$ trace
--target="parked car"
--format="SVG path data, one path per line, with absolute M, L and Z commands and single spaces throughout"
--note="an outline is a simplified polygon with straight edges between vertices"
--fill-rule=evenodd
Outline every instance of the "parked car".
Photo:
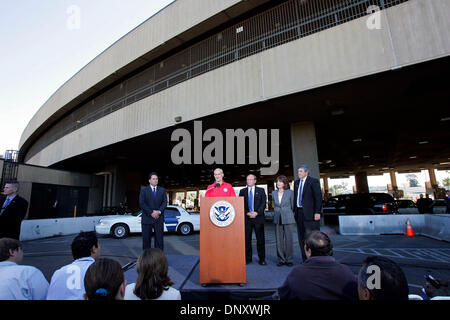
M 98 234 L 111 235 L 116 238 L 124 238 L 131 233 L 142 233 L 141 220 L 142 210 L 129 215 L 121 215 L 107 216 L 101 219 L 95 227 L 95 229 Z M 195 231 L 200 231 L 200 215 L 195 213 L 189 213 L 183 208 L 179 206 L 169 205 L 164 212 L 164 232 L 177 232 L 182 235 L 188 235 Z
M 439 214 L 446 213 L 447 209 L 447 204 L 446 206 L 445 200 L 441 199 L 436 199 L 438 200 L 434 200 L 432 205 L 433 213 L 437 213 Z
M 396 200 L 398 211 L 399 214 L 419 214 L 419 211 L 417 206 L 414 201 L 406 199 L 398 199 L 400 200 Z
M 383 214 L 398 214 L 397 205 L 393 197 L 386 193 L 360 193 L 358 194 L 349 194 L 334 196 L 328 199 L 323 205 L 323 211 L 324 215 L 360 215 Z

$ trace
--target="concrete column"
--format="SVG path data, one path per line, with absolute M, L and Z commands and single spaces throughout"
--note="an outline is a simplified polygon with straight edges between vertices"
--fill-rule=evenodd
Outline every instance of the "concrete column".
M 355 180 L 357 193 L 368 193 L 369 191 L 368 181 L 367 176 L 367 172 L 359 172 L 355 174 Z
M 390 171 L 390 178 L 393 191 L 394 190 L 398 189 L 397 188 L 397 182 L 396 175 L 395 171 Z
M 271 184 L 270 182 L 266 185 L 268 186 L 267 190 L 268 188 L 267 200 L 268 198 L 268 210 L 273 210 L 274 206 L 273 205 L 272 192 L 275 190 L 273 182 Z
M 329 193 L 329 190 L 328 177 L 326 176 L 321 177 L 323 178 L 323 184 L 324 188 L 323 192 L 325 195 Z
M 301 122 L 299 123 L 295 123 L 291 125 L 291 142 L 293 161 L 293 173 L 294 179 L 298 179 L 297 169 L 301 165 L 305 165 L 309 167 L 309 176 L 319 179 L 320 175 L 316 137 L 314 122 Z
M 428 168 L 429 178 L 430 176 L 430 182 L 432 187 L 438 184 L 437 183 L 437 182 L 434 168 Z

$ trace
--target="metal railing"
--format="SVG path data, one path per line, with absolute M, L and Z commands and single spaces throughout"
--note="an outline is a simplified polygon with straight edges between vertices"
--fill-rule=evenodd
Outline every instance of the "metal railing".
M 32 146 L 28 153 L 29 158 L 60 138 L 88 124 L 135 102 L 185 81 L 225 65 L 279 45 L 308 36 L 369 14 L 368 7 L 375 6 L 382 10 L 409 0 L 290 0 L 266 11 L 249 18 L 226 29 L 166 59 L 151 66 L 145 70 L 115 86 L 71 113 L 50 129 Z

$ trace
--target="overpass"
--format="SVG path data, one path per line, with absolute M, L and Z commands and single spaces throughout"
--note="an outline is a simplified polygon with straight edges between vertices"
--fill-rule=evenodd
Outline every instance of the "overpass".
M 308 163 L 314 176 L 330 177 L 355 175 L 362 191 L 367 175 L 421 169 L 450 169 L 448 91 L 446 87 L 446 75 L 450 70 L 450 4 L 444 0 L 393 0 L 265 1 L 261 0 L 237 1 L 178 0 L 130 32 L 98 56 L 57 90 L 39 110 L 23 132 L 20 143 L 20 159 L 28 164 L 89 173 L 106 173 L 105 181 L 113 186 L 114 200 L 135 198 L 149 171 L 159 171 L 162 184 L 170 190 L 203 188 L 211 182 L 213 167 L 224 167 L 226 180 L 234 184 L 244 184 L 248 172 L 260 173 L 261 164 L 252 164 L 248 156 L 245 165 L 227 163 L 175 165 L 170 157 L 176 143 L 170 139 L 175 129 L 185 129 L 194 135 L 194 121 L 201 121 L 203 129 L 217 129 L 225 135 L 226 129 L 279 129 L 279 158 L 277 174 L 260 177 L 260 182 L 270 183 L 278 173 L 293 178 L 298 164 Z

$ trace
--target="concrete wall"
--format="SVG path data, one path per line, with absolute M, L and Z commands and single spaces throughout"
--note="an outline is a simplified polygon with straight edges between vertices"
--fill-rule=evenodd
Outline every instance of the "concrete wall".
M 382 12 L 382 28 L 378 30 L 369 30 L 366 25 L 367 17 L 363 17 L 292 42 L 264 51 L 189 80 L 119 110 L 73 132 L 48 146 L 28 160 L 27 163 L 48 166 L 59 161 L 115 143 L 173 125 L 175 116 L 181 116 L 185 122 L 219 112 L 236 108 L 257 102 L 372 74 L 449 55 L 450 51 L 450 2 L 446 0 L 425 1 L 421 0 L 411 0 L 390 8 Z M 23 137 L 27 136 L 37 125 L 33 124 L 24 133 Z M 51 112 L 38 116 L 42 118 L 49 116 Z M 119 55 L 121 51 L 114 51 Z
M 99 220 L 104 217 L 97 216 L 93 217 L 66 218 L 58 219 L 44 219 L 26 220 L 22 221 L 20 235 L 20 241 L 32 240 L 65 235 L 76 234 L 82 231 L 95 231 L 95 226 L 99 221 Z
M 427 236 L 440 240 L 450 241 L 450 214 L 410 214 L 408 215 L 369 215 L 347 216 L 339 216 L 339 230 L 342 235 L 369 235 L 392 234 L 406 234 L 406 221 L 409 219 L 415 234 Z

